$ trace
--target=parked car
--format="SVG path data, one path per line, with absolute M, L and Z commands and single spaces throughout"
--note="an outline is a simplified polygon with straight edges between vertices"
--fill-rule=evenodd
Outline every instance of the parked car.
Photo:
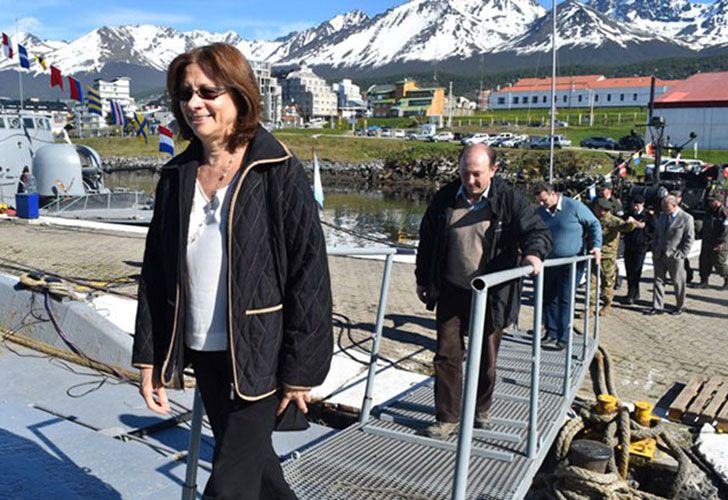
M 439 132 L 429 137 L 429 140 L 433 142 L 445 142 L 454 140 L 454 134 L 451 132 Z
M 392 129 L 387 128 L 383 128 L 380 133 L 380 137 L 393 137 L 393 133 Z
M 490 138 L 489 134 L 485 133 L 477 133 L 473 134 L 470 134 L 466 137 L 461 140 L 461 144 L 465 145 L 476 144 L 481 144 L 486 142 Z
M 546 135 L 536 142 L 531 145 L 532 149 L 550 149 L 551 139 L 549 135 Z M 554 135 L 554 147 L 557 148 L 568 147 L 572 145 L 571 141 L 562 135 Z
M 620 138 L 618 142 L 618 149 L 623 150 L 636 151 L 642 149 L 645 145 L 643 138 L 637 135 L 627 135 Z
M 402 129 L 394 129 L 393 132 L 393 137 L 398 138 L 405 138 L 405 131 Z
M 524 148 L 533 148 L 534 145 L 543 139 L 542 136 L 528 135 L 519 145 L 519 147 Z
M 499 145 L 500 147 L 513 148 L 519 147 L 521 143 L 527 139 L 528 135 L 515 135 L 508 139 L 504 139 L 500 141 Z
M 560 127 L 569 127 L 569 123 L 565 121 L 561 120 L 555 120 L 554 123 L 555 126 Z
M 609 137 L 593 136 L 595 137 L 589 137 L 585 139 L 580 142 L 581 147 L 587 148 L 606 149 L 618 149 L 618 142 Z
M 704 162 L 696 159 L 684 159 L 668 158 L 662 160 L 660 163 L 660 172 L 679 173 L 684 173 L 688 172 L 698 174 L 704 167 Z M 654 169 L 654 164 L 650 164 L 645 166 L 645 176 L 652 176 Z

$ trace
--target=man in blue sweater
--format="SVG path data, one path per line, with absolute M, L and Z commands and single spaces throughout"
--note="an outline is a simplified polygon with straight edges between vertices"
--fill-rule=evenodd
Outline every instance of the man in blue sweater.
M 540 204 L 538 213 L 549 228 L 553 242 L 553 246 L 548 258 L 556 258 L 571 257 L 585 254 L 586 249 L 593 253 L 598 261 L 601 257 L 602 233 L 601 226 L 598 220 L 588 207 L 581 202 L 557 193 L 551 185 L 544 183 L 536 186 L 534 192 Z M 557 348 L 563 348 L 565 336 L 569 333 L 571 292 L 569 276 L 569 265 L 546 268 L 544 276 L 544 322 L 549 341 L 556 341 Z M 584 269 L 583 265 L 578 267 L 577 284 Z

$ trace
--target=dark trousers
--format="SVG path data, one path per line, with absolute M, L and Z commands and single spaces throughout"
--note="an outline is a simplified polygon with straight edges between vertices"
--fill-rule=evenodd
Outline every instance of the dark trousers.
M 571 287 L 570 274 L 570 265 L 545 268 L 544 277 L 543 303 L 544 311 L 544 324 L 549 336 L 563 342 L 568 334 L 570 319 Z M 577 274 L 576 278 L 577 288 L 585 269 L 585 265 L 577 265 Z
M 469 331 L 471 291 L 445 284 L 440 294 L 436 315 L 437 339 L 436 355 L 434 359 L 436 420 L 447 422 L 458 422 L 460 414 L 463 378 L 463 364 L 465 349 L 464 337 Z M 476 410 L 482 412 L 490 409 L 496 378 L 496 366 L 497 356 L 502 336 L 502 329 L 494 329 L 491 314 L 487 314 L 485 325 L 477 393 Z
M 204 491 L 205 498 L 217 499 L 258 500 L 280 499 L 291 500 L 297 498 L 285 481 L 279 460 L 272 446 L 272 435 L 279 398 L 275 395 L 256 401 L 245 401 L 238 398 L 231 399 L 230 354 L 224 351 L 214 352 L 189 351 L 201 396 L 215 439 L 212 473 Z
M 647 250 L 646 248 L 634 247 L 627 246 L 624 255 L 624 260 L 627 278 L 628 288 L 627 296 L 636 300 L 639 296 L 639 289 L 645 257 Z

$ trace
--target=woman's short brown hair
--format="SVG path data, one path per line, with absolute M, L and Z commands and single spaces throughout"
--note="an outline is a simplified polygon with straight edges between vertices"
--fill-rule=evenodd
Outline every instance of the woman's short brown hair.
M 167 74 L 167 91 L 171 101 L 172 111 L 178 124 L 181 137 L 190 140 L 196 140 L 196 136 L 186 122 L 181 109 L 181 102 L 177 97 L 179 89 L 183 82 L 186 68 L 191 64 L 198 64 L 206 75 L 217 84 L 226 88 L 233 98 L 238 111 L 238 118 L 232 135 L 229 139 L 228 148 L 233 150 L 252 139 L 256 132 L 261 112 L 260 94 L 255 76 L 247 60 L 238 49 L 227 43 L 214 43 L 206 46 L 195 48 L 178 56 L 170 63 Z

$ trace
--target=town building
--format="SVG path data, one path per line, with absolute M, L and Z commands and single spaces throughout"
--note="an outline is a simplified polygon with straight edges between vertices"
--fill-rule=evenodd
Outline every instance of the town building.
M 43 101 L 36 97 L 32 97 L 23 100 L 22 107 L 24 111 L 50 116 L 50 122 L 51 130 L 54 134 L 58 133 L 68 124 L 70 109 L 67 103 L 62 101 Z M 17 113 L 20 111 L 20 100 L 0 99 L 0 111 L 4 112 Z M 29 122 L 28 124 L 32 126 L 35 124 Z
M 392 117 L 408 117 L 412 116 L 433 117 L 442 117 L 445 111 L 445 89 L 441 87 L 419 88 L 414 80 L 406 79 L 395 84 L 375 85 L 371 86 L 367 91 L 368 104 L 372 112 L 372 116 L 377 118 Z
M 556 78 L 555 100 L 557 108 L 621 107 L 648 106 L 650 98 L 651 76 L 608 78 L 603 75 L 560 76 Z M 488 99 L 488 109 L 519 109 L 550 108 L 551 82 L 553 81 L 549 78 L 524 78 L 513 84 L 493 90 Z M 678 82 L 656 79 L 655 96 L 662 95 Z
M 281 82 L 284 104 L 295 104 L 298 112 L 304 120 L 309 121 L 313 118 L 332 118 L 337 116 L 337 96 L 324 79 L 314 73 L 310 67 L 304 65 L 288 74 Z
M 272 76 L 271 68 L 271 64 L 266 62 L 254 60 L 248 60 L 256 78 L 261 96 L 261 105 L 263 122 L 274 126 L 278 126 L 282 119 L 283 97 L 282 88 L 277 79 Z
M 366 113 L 367 107 L 365 102 L 362 97 L 360 87 L 356 85 L 349 79 L 342 79 L 340 83 L 335 83 L 331 86 L 337 97 L 338 117 L 345 119 L 359 117 Z
M 110 99 L 119 103 L 124 109 L 125 115 L 130 116 L 137 110 L 136 102 L 131 95 L 131 78 L 122 76 L 109 81 L 101 79 L 95 79 L 93 87 L 99 94 L 102 104 L 102 116 L 93 113 L 89 113 L 85 104 L 76 106 L 76 111 L 80 121 L 79 125 L 82 130 L 96 130 L 108 127 L 109 120 L 107 117 L 111 112 Z
M 665 124 L 664 137 L 670 137 L 670 142 L 677 145 L 687 144 L 690 139 L 690 133 L 694 131 L 699 149 L 715 149 L 724 150 L 728 149 L 728 72 L 717 72 L 713 73 L 698 73 L 678 84 L 655 100 L 653 116 L 663 117 Z

